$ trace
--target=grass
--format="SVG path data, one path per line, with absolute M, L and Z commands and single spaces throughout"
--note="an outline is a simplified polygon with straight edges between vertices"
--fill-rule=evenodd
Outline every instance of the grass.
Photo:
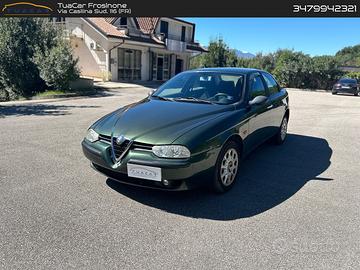
M 95 94 L 98 91 L 95 89 L 84 89 L 80 90 L 73 90 L 69 91 L 57 90 L 47 90 L 43 92 L 39 93 L 38 93 L 31 98 L 45 98 L 49 97 L 50 98 L 60 96 L 58 97 L 77 96 L 83 96 Z
M 30 97 L 28 97 L 18 96 L 17 98 L 10 100 L 11 101 L 18 100 L 16 101 L 21 101 L 35 99 L 45 99 L 58 98 L 67 97 L 86 96 L 90 96 L 99 93 L 99 89 L 95 88 L 93 89 L 72 90 L 71 91 L 55 90 L 47 90 L 43 92 L 40 92 Z M 0 102 L 4 102 L 9 101 L 5 99 L 5 97 L 1 96 L 1 92 L 0 91 Z
M 34 96 L 39 97 L 45 97 L 57 95 L 65 95 L 70 93 L 68 92 L 67 92 L 60 90 L 47 90 L 49 91 L 40 92 L 42 93 L 38 93 Z

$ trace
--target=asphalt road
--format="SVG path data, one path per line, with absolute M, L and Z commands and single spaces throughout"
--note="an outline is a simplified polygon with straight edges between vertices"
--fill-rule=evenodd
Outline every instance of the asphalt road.
M 233 190 L 224 195 L 215 195 L 204 190 L 175 193 L 169 193 L 125 186 L 108 179 L 91 169 L 81 150 L 80 143 L 88 126 L 101 116 L 121 106 L 145 96 L 147 89 L 126 89 L 102 97 L 26 104 L 12 104 L 0 108 L 0 269 L 9 269 L 206 269 L 360 269 L 360 97 L 294 91 L 290 91 L 291 113 L 287 142 L 281 146 L 266 144 L 254 152 L 242 165 L 239 180 Z

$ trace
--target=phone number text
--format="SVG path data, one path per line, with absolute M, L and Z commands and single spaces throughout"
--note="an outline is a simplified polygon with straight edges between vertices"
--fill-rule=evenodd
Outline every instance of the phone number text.
M 293 5 L 293 12 L 296 13 L 303 13 L 301 12 L 308 13 L 325 13 L 329 12 L 336 13 L 356 13 L 357 11 L 357 5 Z

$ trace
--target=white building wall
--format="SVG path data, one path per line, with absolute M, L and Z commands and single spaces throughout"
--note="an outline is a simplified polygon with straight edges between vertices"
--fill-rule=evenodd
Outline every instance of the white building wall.
M 162 18 L 159 20 L 163 21 L 167 21 L 169 24 L 168 33 L 170 37 L 171 38 L 175 36 L 179 41 L 181 37 L 182 27 L 182 26 L 186 26 L 185 39 L 186 42 L 190 42 L 192 40 L 192 36 L 193 28 L 191 25 L 177 21 L 166 18 Z M 160 25 L 161 25 L 160 21 L 159 21 L 156 28 L 155 33 L 160 34 Z
M 142 50 L 141 68 L 141 76 L 142 80 L 146 80 L 145 81 L 150 79 L 150 74 L 149 74 L 151 69 L 150 62 L 150 54 L 148 48 L 144 48 L 143 52 Z
M 79 60 L 77 65 L 80 70 L 82 76 L 93 77 L 101 77 L 101 75 L 102 71 L 99 65 L 93 57 L 89 50 L 82 39 L 75 37 L 71 37 L 70 41 L 72 45 L 74 55 L 79 59 L 77 60 Z
M 117 81 L 118 79 L 118 48 L 114 48 L 116 49 L 111 50 L 110 60 L 111 62 L 111 81 Z
M 80 18 L 67 18 L 66 23 L 67 29 L 69 30 L 71 42 L 74 49 L 75 55 L 79 57 L 79 67 L 83 76 L 97 77 L 101 78 L 105 76 L 107 72 L 107 68 L 108 54 L 107 56 L 108 44 L 106 38 L 90 26 L 84 21 Z M 95 49 L 91 48 L 94 46 L 95 44 Z

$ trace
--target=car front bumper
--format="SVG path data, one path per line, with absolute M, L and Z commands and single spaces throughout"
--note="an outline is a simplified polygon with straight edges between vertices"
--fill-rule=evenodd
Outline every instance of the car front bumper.
M 170 159 L 158 158 L 150 151 L 132 149 L 125 155 L 120 165 L 115 166 L 111 158 L 111 145 L 100 141 L 93 143 L 83 140 L 82 147 L 84 154 L 91 162 L 93 168 L 108 177 L 117 181 L 128 184 L 133 185 L 159 189 L 174 190 L 183 190 L 192 189 L 207 183 L 211 178 L 218 153 L 221 149 L 215 149 L 192 156 L 190 159 Z M 131 177 L 127 176 L 127 163 L 133 164 L 161 168 L 162 181 L 156 181 Z
M 331 91 L 338 93 L 350 93 L 354 94 L 358 92 L 358 89 L 354 87 L 355 88 L 335 88 Z

